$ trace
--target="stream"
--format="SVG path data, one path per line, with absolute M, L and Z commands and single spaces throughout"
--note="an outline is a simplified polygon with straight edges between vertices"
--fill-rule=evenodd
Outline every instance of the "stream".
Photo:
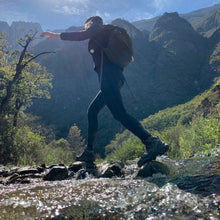
M 178 161 L 174 161 L 168 158 L 162 158 L 158 160 L 166 163 L 173 172 L 169 176 L 159 173 L 147 178 L 137 179 L 134 175 L 138 169 L 135 163 L 130 163 L 124 167 L 126 176 L 122 178 L 95 178 L 89 175 L 85 179 L 79 180 L 73 179 L 58 181 L 44 181 L 41 179 L 32 179 L 30 183 L 8 184 L 0 184 L 0 219 L 13 220 L 11 219 L 21 220 L 25 219 L 29 220 L 36 219 L 115 219 L 178 219 L 176 220 L 188 219 L 192 220 L 197 219 L 220 219 L 220 156 L 214 157 L 200 157 L 187 160 Z

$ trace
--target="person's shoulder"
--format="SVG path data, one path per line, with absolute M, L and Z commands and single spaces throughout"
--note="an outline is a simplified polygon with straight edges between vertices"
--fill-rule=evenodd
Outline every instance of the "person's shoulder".
M 113 30 L 116 26 L 110 24 L 106 24 L 105 26 L 104 24 L 102 29 L 105 30 Z
M 126 32 L 127 31 L 123 28 L 115 25 L 109 24 L 105 25 L 103 25 L 103 31 L 113 31 L 118 30 L 122 32 Z

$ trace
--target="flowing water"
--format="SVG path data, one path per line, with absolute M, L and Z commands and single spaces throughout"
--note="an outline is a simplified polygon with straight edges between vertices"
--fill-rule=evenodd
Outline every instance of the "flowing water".
M 210 159 L 195 160 L 178 162 L 169 162 L 170 166 L 174 166 L 178 176 L 175 176 L 171 179 L 162 174 L 157 174 L 152 177 L 144 179 L 134 179 L 132 175 L 125 178 L 118 178 L 112 179 L 102 178 L 96 179 L 88 176 L 85 180 L 77 180 L 73 179 L 61 181 L 54 181 L 52 182 L 35 179 L 29 184 L 20 184 L 0 185 L 0 219 L 4 219 L 8 220 L 13 219 L 81 219 L 173 219 L 220 219 L 220 195 L 216 194 L 212 194 L 205 196 L 184 191 L 178 188 L 177 183 L 182 181 L 187 175 L 191 175 L 201 169 L 203 165 L 210 163 Z M 129 165 L 127 172 L 137 169 L 135 165 Z

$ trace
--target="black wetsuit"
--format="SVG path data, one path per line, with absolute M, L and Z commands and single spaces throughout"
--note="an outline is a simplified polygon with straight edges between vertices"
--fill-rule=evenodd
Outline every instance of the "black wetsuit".
M 65 32 L 60 35 L 62 40 L 81 41 L 89 39 L 88 48 L 89 52 L 92 56 L 95 66 L 95 71 L 98 73 L 100 85 L 100 90 L 89 106 L 88 111 L 88 149 L 92 151 L 98 129 L 98 114 L 102 108 L 106 105 L 109 109 L 116 120 L 120 121 L 126 128 L 138 137 L 143 141 L 147 139 L 150 135 L 137 120 L 128 114 L 125 109 L 122 100 L 121 96 L 120 91 L 124 83 L 123 69 L 110 61 L 107 57 L 102 51 L 102 48 L 107 47 L 108 40 L 112 30 L 114 30 L 115 26 L 109 25 L 104 25 L 102 28 L 98 27 L 93 27 L 87 30 L 79 32 Z

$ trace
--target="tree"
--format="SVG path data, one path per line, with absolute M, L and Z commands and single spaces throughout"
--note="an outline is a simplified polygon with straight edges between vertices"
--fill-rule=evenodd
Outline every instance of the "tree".
M 17 50 L 13 52 L 9 50 L 7 42 L 4 38 L 3 33 L 0 36 L 0 163 L 4 163 L 8 161 L 12 155 L 16 151 L 13 147 L 14 136 L 15 136 L 17 129 L 17 124 L 19 113 L 23 111 L 28 105 L 30 105 L 32 100 L 36 98 L 49 98 L 49 90 L 52 86 L 51 82 L 52 78 L 52 75 L 46 71 L 46 69 L 39 64 L 33 61 L 38 57 L 44 54 L 52 53 L 50 52 L 43 52 L 36 55 L 31 54 L 28 49 L 30 43 L 34 40 L 34 36 L 29 34 L 25 35 L 25 39 L 20 39 L 18 42 L 22 48 L 21 52 Z
M 69 145 L 70 143 L 70 149 L 77 155 L 81 153 L 85 144 L 85 140 L 82 138 L 80 129 L 74 124 L 69 130 L 68 139 Z

